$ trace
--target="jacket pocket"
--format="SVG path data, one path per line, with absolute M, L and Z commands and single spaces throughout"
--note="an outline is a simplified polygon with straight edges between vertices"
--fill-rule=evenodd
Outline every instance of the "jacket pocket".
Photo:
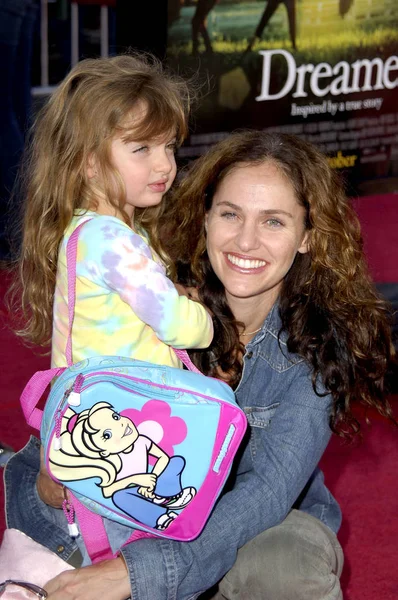
M 267 407 L 247 407 L 243 409 L 246 415 L 248 422 L 251 427 L 262 428 L 266 428 L 270 423 L 272 418 L 275 411 L 279 405 L 279 402 L 271 405 Z

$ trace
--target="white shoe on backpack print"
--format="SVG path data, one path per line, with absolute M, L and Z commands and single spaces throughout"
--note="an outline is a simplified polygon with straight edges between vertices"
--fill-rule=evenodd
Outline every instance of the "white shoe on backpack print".
M 192 487 L 188 487 L 183 489 L 180 493 L 174 496 L 170 497 L 156 497 L 153 500 L 154 503 L 171 509 L 180 510 L 189 504 L 195 495 L 196 493 L 196 489 Z
M 178 515 L 171 511 L 165 513 L 158 518 L 156 526 L 156 529 L 161 530 L 165 530 L 174 520 Z
M 175 510 L 179 510 L 183 508 L 188 505 L 196 494 L 196 489 L 192 487 L 188 487 L 183 489 L 180 493 L 172 498 L 168 499 L 165 505 L 166 507 L 171 508 Z

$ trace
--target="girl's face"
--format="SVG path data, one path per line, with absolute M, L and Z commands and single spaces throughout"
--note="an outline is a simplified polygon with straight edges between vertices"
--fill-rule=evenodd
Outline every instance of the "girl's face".
M 146 141 L 132 141 L 126 142 L 120 137 L 115 137 L 112 142 L 111 149 L 112 163 L 121 176 L 125 187 L 126 197 L 126 204 L 124 208 L 129 217 L 133 217 L 134 209 L 154 206 L 160 203 L 164 194 L 168 191 L 172 184 L 176 175 L 176 163 L 175 159 L 176 141 L 174 133 L 162 137 Z
M 121 416 L 120 414 L 109 408 L 101 408 L 90 416 L 90 425 L 99 431 L 94 434 L 91 437 L 95 445 L 107 454 L 117 454 L 129 448 L 136 440 L 139 434 L 134 424 L 129 418 Z
M 247 303 L 249 298 L 258 311 L 262 307 L 268 311 L 276 300 L 284 278 L 293 262 L 297 252 L 303 253 L 307 252 L 305 221 L 305 209 L 298 203 L 292 186 L 286 178 L 272 162 L 259 165 L 238 167 L 229 173 L 221 183 L 214 196 L 212 206 L 206 217 L 207 249 L 210 261 L 215 272 L 225 288 L 226 296 L 232 310 Z

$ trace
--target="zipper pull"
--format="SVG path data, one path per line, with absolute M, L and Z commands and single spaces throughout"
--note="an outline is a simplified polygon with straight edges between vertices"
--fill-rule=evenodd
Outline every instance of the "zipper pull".
M 80 393 L 82 385 L 84 381 L 84 378 L 82 374 L 79 374 L 76 378 L 74 382 L 71 390 L 68 396 L 68 405 L 76 407 L 80 406 L 81 402 Z
M 75 538 L 79 536 L 79 530 L 74 518 L 75 511 L 73 505 L 69 500 L 67 496 L 67 491 L 64 485 L 63 489 L 64 495 L 64 499 L 62 504 L 62 508 L 67 520 L 68 524 L 68 529 L 70 537 Z
M 55 415 L 55 435 L 53 439 L 52 445 L 54 450 L 57 451 L 61 450 L 62 447 L 61 434 L 62 412 L 60 407 L 58 407 L 58 408 Z

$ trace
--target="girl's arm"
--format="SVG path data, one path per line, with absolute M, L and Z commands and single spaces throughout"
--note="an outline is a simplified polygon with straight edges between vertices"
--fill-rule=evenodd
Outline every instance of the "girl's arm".
M 81 231 L 79 242 L 84 249 L 84 259 L 77 266 L 78 275 L 84 277 L 118 294 L 125 303 L 129 305 L 138 318 L 152 328 L 160 340 L 177 348 L 206 348 L 213 338 L 213 327 L 211 315 L 203 306 L 184 295 L 180 296 L 175 286 L 167 276 L 164 266 L 154 258 L 146 241 L 120 220 L 112 217 L 101 216 L 92 219 Z

